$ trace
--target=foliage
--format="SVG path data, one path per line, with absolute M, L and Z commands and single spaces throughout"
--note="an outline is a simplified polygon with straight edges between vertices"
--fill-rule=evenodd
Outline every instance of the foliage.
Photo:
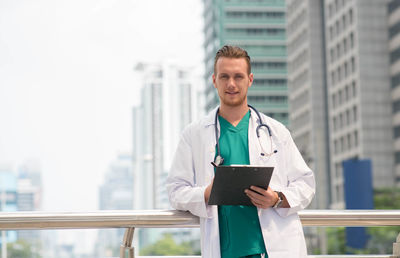
M 7 243 L 7 255 L 8 257 L 19 258 L 31 258 L 33 257 L 38 258 L 42 257 L 36 253 L 32 251 L 32 249 L 31 245 L 27 242 L 23 240 L 18 240 L 18 241 L 10 243 Z
M 358 254 L 391 254 L 393 249 L 393 244 L 396 240 L 397 235 L 400 233 L 400 226 L 387 226 L 385 227 L 368 227 L 367 232 L 370 237 L 365 248 L 361 249 L 354 249 L 346 246 L 345 227 L 327 228 L 326 230 L 328 242 L 328 254 L 345 254 L 349 253 Z M 374 190 L 374 205 L 375 209 L 388 209 L 386 210 L 400 209 L 400 189 L 392 188 L 380 188 Z
M 192 246 L 193 246 L 192 243 L 188 242 L 182 242 L 181 244 L 177 244 L 174 240 L 172 235 L 170 234 L 165 234 L 162 238 L 155 243 L 151 245 L 145 247 L 140 251 L 140 255 L 200 255 L 200 251 L 199 250 L 195 251 Z

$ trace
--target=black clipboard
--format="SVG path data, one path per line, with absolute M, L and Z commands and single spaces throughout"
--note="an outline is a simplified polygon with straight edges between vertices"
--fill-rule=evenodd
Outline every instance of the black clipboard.
M 233 166 L 220 166 L 216 167 L 214 180 L 208 204 L 211 205 L 239 205 L 254 206 L 251 202 L 249 197 L 244 192 L 245 189 L 249 189 L 252 185 L 267 189 L 273 172 L 274 167 L 265 167 L 246 165 L 235 165 Z

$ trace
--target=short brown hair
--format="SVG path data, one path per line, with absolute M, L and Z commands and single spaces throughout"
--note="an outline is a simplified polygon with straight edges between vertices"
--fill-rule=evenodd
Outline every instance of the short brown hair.
M 217 51 L 214 62 L 214 74 L 216 74 L 216 64 L 217 62 L 220 57 L 235 58 L 244 58 L 246 61 L 248 68 L 248 74 L 252 73 L 251 72 L 250 56 L 248 55 L 247 51 L 239 47 L 235 46 L 227 45 L 225 45 Z

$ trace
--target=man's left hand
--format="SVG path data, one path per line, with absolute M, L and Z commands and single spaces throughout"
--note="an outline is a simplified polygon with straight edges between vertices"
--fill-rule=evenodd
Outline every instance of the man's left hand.
M 269 186 L 267 190 L 266 190 L 262 188 L 254 186 L 249 187 L 252 190 L 246 189 L 245 191 L 246 195 L 250 198 L 251 201 L 256 207 L 265 209 L 271 207 L 277 202 L 279 198 L 277 193 L 273 191 Z

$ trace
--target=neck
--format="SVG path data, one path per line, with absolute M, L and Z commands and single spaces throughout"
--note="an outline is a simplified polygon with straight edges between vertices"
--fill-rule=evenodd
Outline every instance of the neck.
M 235 126 L 237 125 L 247 112 L 248 112 L 249 108 L 246 100 L 242 105 L 238 106 L 228 106 L 221 103 L 219 111 L 219 115 L 221 116 L 230 123 Z

